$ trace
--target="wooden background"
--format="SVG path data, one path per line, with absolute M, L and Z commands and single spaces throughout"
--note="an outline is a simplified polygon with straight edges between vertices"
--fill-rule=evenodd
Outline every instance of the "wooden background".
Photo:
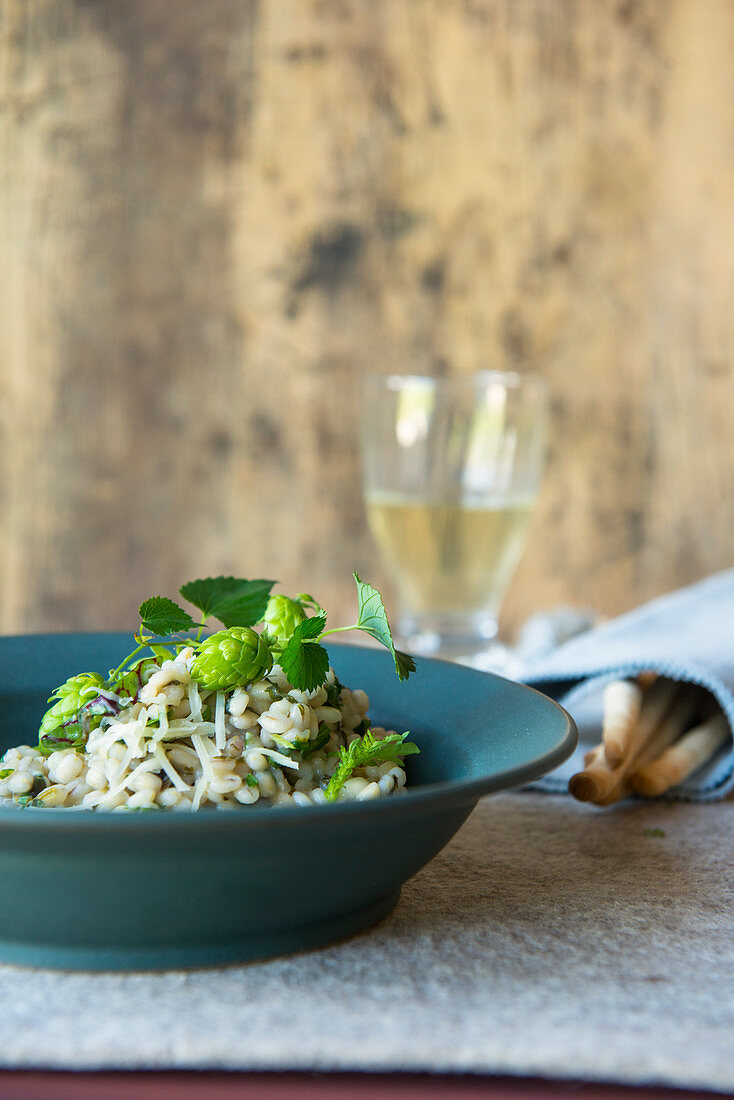
M 315 592 L 338 616 L 351 614 L 351 568 L 383 580 L 365 525 L 356 452 L 358 378 L 365 369 L 465 371 L 481 366 L 535 368 L 547 377 L 554 397 L 551 460 L 531 538 L 506 604 L 506 623 L 561 601 L 613 611 L 734 562 L 734 3 L 722 0 L 0 0 L 0 630 L 131 626 L 139 599 L 210 571 L 272 576 Z

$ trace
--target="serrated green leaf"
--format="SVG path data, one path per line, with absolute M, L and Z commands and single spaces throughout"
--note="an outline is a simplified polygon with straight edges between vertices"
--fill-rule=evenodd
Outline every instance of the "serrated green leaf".
M 391 761 L 400 764 L 405 756 L 421 752 L 418 746 L 405 740 L 409 732 L 401 734 L 389 734 L 381 739 L 375 739 L 371 731 L 367 730 L 363 737 L 353 740 L 349 746 L 340 748 L 340 761 L 325 790 L 325 796 L 330 801 L 335 801 L 345 783 L 358 768 Z
M 203 618 L 212 617 L 219 619 L 226 627 L 241 626 L 252 626 L 261 620 L 265 612 L 272 587 L 277 582 L 263 579 L 248 580 L 240 578 L 220 576 L 199 579 L 183 585 L 179 591 L 182 596 L 203 612 Z
M 412 672 L 416 670 L 415 660 L 412 656 L 400 650 L 394 649 L 393 652 L 398 678 L 402 681 L 406 680 Z
M 327 616 L 325 612 L 307 618 L 297 625 L 297 629 L 299 633 L 299 638 L 308 640 L 318 638 L 323 632 L 326 626 L 327 620 Z
M 155 635 L 162 636 L 193 628 L 195 624 L 190 614 L 169 598 L 160 596 L 154 596 L 142 603 L 139 608 L 142 628 Z
M 326 615 L 318 615 L 306 619 L 297 626 L 279 659 L 279 663 L 292 687 L 302 690 L 313 690 L 323 684 L 328 672 L 329 665 L 328 652 L 315 639 L 321 635 L 326 623 Z
M 415 662 L 411 656 L 395 648 L 387 615 L 381 595 L 371 584 L 362 581 L 355 571 L 353 575 L 357 585 L 359 608 L 357 627 L 370 635 L 386 647 L 392 654 L 399 680 L 404 681 L 415 669 Z

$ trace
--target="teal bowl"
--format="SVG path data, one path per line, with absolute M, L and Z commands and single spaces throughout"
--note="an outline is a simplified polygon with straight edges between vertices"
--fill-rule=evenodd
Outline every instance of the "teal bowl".
M 368 691 L 372 722 L 410 733 L 422 753 L 407 760 L 409 790 L 381 800 L 299 808 L 243 808 L 241 812 L 115 814 L 67 809 L 0 809 L 0 962 L 25 965 L 92 970 L 196 967 L 258 959 L 322 945 L 369 927 L 396 906 L 402 884 L 439 852 L 462 825 L 481 796 L 528 783 L 562 762 L 574 749 L 577 738 L 573 721 L 561 707 L 535 690 L 444 661 L 418 659 L 416 672 L 406 683 L 397 682 L 389 653 L 355 646 L 331 646 L 331 664 L 344 684 Z M 34 741 L 50 689 L 76 671 L 112 668 L 126 651 L 127 634 L 66 634 L 0 638 L 0 695 L 3 717 L 0 749 Z

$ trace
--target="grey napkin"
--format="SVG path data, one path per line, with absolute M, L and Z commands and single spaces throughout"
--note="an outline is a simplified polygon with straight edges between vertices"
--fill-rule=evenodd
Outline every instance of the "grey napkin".
M 635 610 L 572 638 L 544 657 L 526 666 L 520 678 L 557 699 L 575 718 L 582 718 L 591 698 L 598 697 L 602 687 L 611 680 L 650 670 L 671 678 L 703 686 L 715 696 L 734 730 L 734 570 L 727 570 L 698 583 L 659 598 Z M 672 797 L 702 802 L 725 797 L 734 787 L 734 752 L 730 744 L 710 763 L 669 793 Z M 570 776 L 583 767 L 583 754 L 589 746 L 583 739 L 583 729 L 579 750 L 562 766 L 534 786 L 557 792 L 565 789 Z

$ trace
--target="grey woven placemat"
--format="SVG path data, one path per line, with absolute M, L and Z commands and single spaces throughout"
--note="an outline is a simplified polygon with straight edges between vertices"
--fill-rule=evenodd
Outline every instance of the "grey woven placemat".
M 5 1067 L 112 1068 L 332 1069 L 462 1071 L 537 1075 L 734 1090 L 734 913 L 731 869 L 734 834 L 734 804 L 635 804 L 601 812 L 559 796 L 512 794 L 483 801 L 452 844 L 407 886 L 397 911 L 371 932 L 327 949 L 260 964 L 191 973 L 92 975 L 0 968 L 0 1065 Z

